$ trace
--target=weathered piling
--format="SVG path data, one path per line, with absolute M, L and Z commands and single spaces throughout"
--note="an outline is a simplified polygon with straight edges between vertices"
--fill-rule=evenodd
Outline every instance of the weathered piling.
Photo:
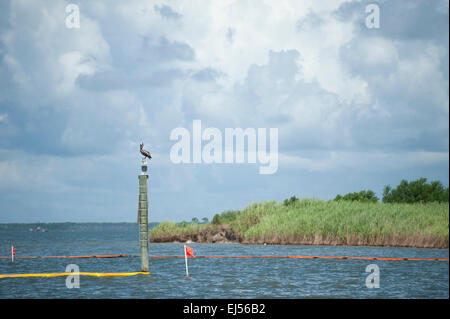
M 148 228 L 148 206 L 147 183 L 148 178 L 147 171 L 147 164 L 145 158 L 142 161 L 142 171 L 138 178 L 139 178 L 139 206 L 138 210 L 139 214 L 138 218 L 139 220 L 140 244 L 141 252 L 141 272 L 149 272 L 149 263 L 148 242 L 149 244 L 148 235 L 149 235 Z

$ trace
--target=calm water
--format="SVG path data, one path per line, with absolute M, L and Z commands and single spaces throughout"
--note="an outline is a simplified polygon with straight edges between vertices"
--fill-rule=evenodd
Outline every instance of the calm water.
M 65 283 L 66 277 L 42 278 L 10 278 L 0 279 L 0 298 L 449 298 L 449 263 L 436 261 L 393 261 L 278 259 L 237 259 L 209 258 L 189 259 L 189 272 L 192 279 L 184 279 L 185 266 L 183 258 L 150 258 L 150 276 L 112 277 L 80 277 L 80 289 L 67 289 Z M 10 243 L 14 243 L 17 256 L 82 255 L 97 254 L 139 254 L 137 224 L 54 224 L 40 225 L 48 229 L 47 233 L 29 232 L 29 227 L 37 225 L 0 225 L 0 256 L 10 256 Z M 254 246 L 234 244 L 193 244 L 194 254 L 199 255 L 295 255 L 448 258 L 448 250 L 436 249 L 365 247 L 307 246 Z M 140 270 L 140 257 L 127 257 L 104 259 L 18 259 L 12 264 L 10 260 L 0 259 L 0 273 L 37 273 L 64 272 L 67 264 L 77 264 L 82 272 L 134 272 Z M 150 244 L 150 255 L 183 255 L 183 244 Z M 368 264 L 376 264 L 380 270 L 380 289 L 368 289 L 365 284 L 368 274 L 365 270 Z

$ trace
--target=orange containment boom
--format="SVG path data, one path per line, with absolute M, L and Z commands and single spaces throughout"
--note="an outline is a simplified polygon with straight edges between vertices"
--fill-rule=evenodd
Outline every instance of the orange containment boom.
M 381 257 L 362 257 L 340 256 L 275 256 L 270 256 L 202 256 L 188 257 L 191 258 L 280 258 L 303 259 L 326 259 L 349 260 L 353 259 L 358 260 L 373 260 L 396 261 L 449 261 L 449 258 L 403 258 Z M 139 255 L 114 254 L 116 255 L 92 255 L 70 256 L 16 256 L 15 259 L 46 258 L 108 258 L 131 257 L 139 257 Z M 184 258 L 184 255 L 150 255 L 149 258 Z M 0 257 L 0 259 L 11 259 L 11 257 Z
M 348 259 L 371 260 L 375 260 L 396 261 L 449 261 L 449 258 L 398 258 L 376 257 L 361 257 L 339 256 L 196 256 L 190 258 L 281 258 L 304 259 Z M 148 257 L 159 258 L 171 258 L 169 257 L 178 258 L 184 258 L 184 256 L 158 256 L 154 255 Z
M 130 255 L 120 254 L 116 254 L 114 255 L 90 255 L 70 256 L 15 256 L 15 259 L 26 259 L 45 258 L 115 258 L 122 257 L 141 256 L 139 255 Z M 0 259 L 11 259 L 11 257 L 0 257 Z

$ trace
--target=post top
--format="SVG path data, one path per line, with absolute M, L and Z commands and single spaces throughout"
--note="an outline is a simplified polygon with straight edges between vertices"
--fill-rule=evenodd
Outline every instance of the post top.
M 145 165 L 144 167 L 144 164 L 141 168 L 141 174 L 139 175 L 147 175 L 147 166 Z

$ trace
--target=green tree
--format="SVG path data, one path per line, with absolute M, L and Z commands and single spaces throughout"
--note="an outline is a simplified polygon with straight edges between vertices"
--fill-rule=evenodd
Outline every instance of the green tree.
M 406 180 L 402 180 L 396 188 L 393 188 L 389 185 L 385 186 L 383 193 L 383 202 L 388 203 L 415 203 L 438 202 L 449 202 L 449 187 L 445 188 L 440 181 L 434 181 L 430 183 L 427 183 L 427 179 L 423 177 L 417 180 L 409 182 Z
M 353 201 L 368 202 L 378 202 L 379 199 L 372 190 L 363 190 L 359 192 L 349 193 L 343 196 L 339 195 L 339 194 L 335 197 L 334 201 L 343 200 Z
M 223 212 L 220 214 L 215 214 L 213 218 L 211 223 L 215 225 L 224 224 L 229 223 L 236 219 L 240 211 L 236 210 L 232 210 L 234 211 L 227 211 Z
M 221 224 L 220 220 L 220 216 L 219 214 L 215 214 L 212 220 L 212 224 L 217 225 Z
M 286 206 L 290 206 L 295 204 L 299 199 L 295 196 L 291 196 L 289 199 L 285 199 L 283 202 L 283 205 Z

